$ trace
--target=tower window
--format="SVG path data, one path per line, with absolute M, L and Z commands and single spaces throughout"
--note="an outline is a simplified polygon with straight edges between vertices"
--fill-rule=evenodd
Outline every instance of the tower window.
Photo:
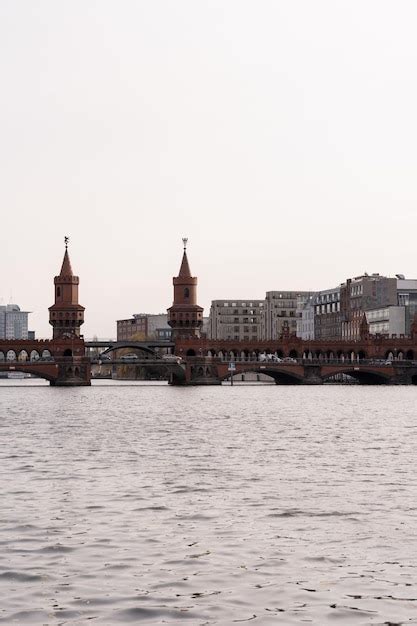
M 185 298 L 189 298 L 189 288 L 186 287 L 184 290 L 184 296 Z
M 61 295 L 61 290 L 59 286 L 57 288 L 57 297 L 60 297 Z

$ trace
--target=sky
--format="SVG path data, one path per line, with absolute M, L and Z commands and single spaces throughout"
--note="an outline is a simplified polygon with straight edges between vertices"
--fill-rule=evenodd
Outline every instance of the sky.
M 199 279 L 198 299 L 207 316 L 212 299 L 259 299 L 269 290 L 316 290 L 329 288 L 366 271 L 417 278 L 417 177 L 417 4 L 412 0 L 121 0 L 4 0 L 0 1 L 0 302 L 14 302 L 31 312 L 30 325 L 40 338 L 51 336 L 47 309 L 53 302 L 53 276 L 59 273 L 64 251 L 64 236 L 68 234 L 73 271 L 80 276 L 80 303 L 86 307 L 84 336 L 115 337 L 117 320 L 140 312 L 161 313 L 173 303 L 172 277 L 179 272 L 183 237 L 189 237 L 188 252 L 191 270 Z

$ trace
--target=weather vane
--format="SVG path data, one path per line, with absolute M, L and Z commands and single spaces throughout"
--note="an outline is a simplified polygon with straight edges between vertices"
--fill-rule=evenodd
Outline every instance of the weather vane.
M 184 247 L 184 251 L 185 251 L 187 246 L 188 238 L 182 238 L 183 243 Z
M 66 236 L 64 238 L 65 246 L 66 251 L 68 247 L 69 238 L 70 237 Z

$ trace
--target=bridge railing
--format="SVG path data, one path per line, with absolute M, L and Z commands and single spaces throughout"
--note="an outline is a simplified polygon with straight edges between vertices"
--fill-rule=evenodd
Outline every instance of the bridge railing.
M 3 364 L 30 364 L 43 363 L 41 364 L 49 363 L 53 363 L 57 361 L 57 358 L 53 357 L 44 357 L 46 358 L 29 359 L 31 358 L 25 359 L 0 359 L 0 365 Z
M 417 361 L 402 359 L 390 359 L 372 358 L 360 359 L 356 358 L 352 359 L 346 358 L 329 358 L 325 357 L 321 358 L 277 358 L 266 358 L 261 356 L 255 357 L 236 357 L 232 359 L 224 357 L 212 357 L 224 363 L 230 363 L 232 362 L 237 364 L 252 363 L 267 365 L 306 365 L 310 364 L 323 365 L 369 365 L 390 366 L 393 364 L 402 364 L 417 365 Z

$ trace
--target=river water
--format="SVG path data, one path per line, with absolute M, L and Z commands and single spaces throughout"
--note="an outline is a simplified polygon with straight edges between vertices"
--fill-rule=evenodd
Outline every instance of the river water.
M 37 625 L 80 624 L 214 624 L 417 624 L 417 387 L 409 387 L 240 385 L 206 388 L 175 388 L 162 384 L 97 384 L 90 388 L 60 389 L 32 381 L 0 382 L 0 623 Z

